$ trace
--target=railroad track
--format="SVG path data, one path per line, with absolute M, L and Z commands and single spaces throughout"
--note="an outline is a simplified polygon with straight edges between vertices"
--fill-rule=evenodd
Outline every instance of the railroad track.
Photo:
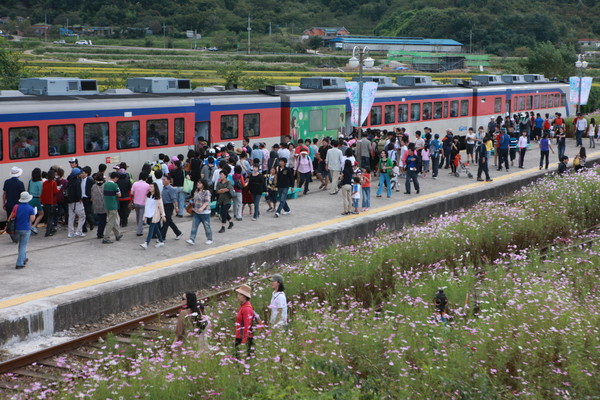
M 178 305 L 106 328 L 85 335 L 54 346 L 15 358 L 0 362 L 0 399 L 6 398 L 2 392 L 13 394 L 23 389 L 25 383 L 42 382 L 49 384 L 63 380 L 62 374 L 69 372 L 76 372 L 74 366 L 65 366 L 59 358 L 67 357 L 71 360 L 81 360 L 81 364 L 95 358 L 94 352 L 98 350 L 103 346 L 98 343 L 109 335 L 114 335 L 117 342 L 126 346 L 135 342 L 130 338 L 136 333 L 141 333 L 144 340 L 150 340 L 172 330 L 172 320 L 177 314 L 181 307 Z M 202 299 L 215 299 L 230 294 L 234 287 L 204 295 Z

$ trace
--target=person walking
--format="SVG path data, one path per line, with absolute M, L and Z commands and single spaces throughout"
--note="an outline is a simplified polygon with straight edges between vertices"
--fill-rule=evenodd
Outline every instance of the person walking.
M 477 150 L 478 154 L 478 162 L 477 181 L 483 181 L 481 176 L 484 172 L 486 179 L 486 181 L 491 182 L 492 180 L 489 174 L 489 157 L 488 144 L 491 139 L 486 135 L 483 139 Z M 527 133 L 523 132 L 525 138 L 527 139 Z
M 56 225 L 59 209 L 58 211 L 57 197 L 60 191 L 55 180 L 56 174 L 54 170 L 50 169 L 47 174 L 47 180 L 42 183 L 42 193 L 40 197 L 40 200 L 46 216 L 46 228 L 45 237 L 53 236 L 57 229 Z
M 367 211 L 370 207 L 370 200 L 371 178 L 371 171 L 370 167 L 365 167 L 360 177 L 361 181 L 362 197 L 362 212 Z
M 146 241 L 139 245 L 146 250 L 155 232 L 158 237 L 158 242 L 154 247 L 159 248 L 164 246 L 164 240 L 160 231 L 159 224 L 162 220 L 163 224 L 166 220 L 163 204 L 161 200 L 161 194 L 157 183 L 153 182 L 149 187 L 145 205 L 144 216 L 147 220 L 149 227 L 148 233 Z
M 200 179 L 196 185 L 196 190 L 192 199 L 193 205 L 193 221 L 189 239 L 186 242 L 191 245 L 195 245 L 196 236 L 199 225 L 202 223 L 205 231 L 206 239 L 205 244 L 209 245 L 213 243 L 212 232 L 210 222 L 211 206 L 210 208 L 211 196 L 208 183 L 206 179 Z
M 550 152 L 551 150 L 554 155 L 554 151 L 551 145 L 547 135 L 544 135 L 540 141 L 539 140 L 540 158 L 539 169 L 541 170 L 542 169 L 544 158 L 545 160 L 545 169 L 548 169 L 549 163 L 549 150 Z M 562 158 L 561 156 L 561 160 L 562 162 Z
M 254 222 L 259 218 L 260 214 L 260 202 L 263 193 L 267 191 L 267 187 L 264 175 L 259 172 L 259 164 L 253 164 L 253 173 L 249 176 L 248 181 L 249 181 L 248 186 L 250 193 L 253 197 L 254 207 L 254 213 L 252 219 Z
M 28 183 L 28 188 L 27 192 L 32 196 L 32 200 L 28 203 L 37 211 L 36 219 L 35 217 L 33 224 L 32 222 L 31 230 L 33 234 L 37 235 L 38 231 L 37 227 L 44 215 L 44 212 L 40 200 L 43 185 L 42 181 L 41 168 L 34 168 L 32 171 L 32 177 Z
M 526 133 L 527 132 L 522 132 L 520 137 L 519 138 L 518 142 L 519 154 L 519 163 L 518 168 L 524 169 L 524 162 L 525 156 L 527 149 L 528 143 L 528 139 Z
M 66 200 L 68 205 L 68 233 L 67 237 L 71 238 L 75 236 L 83 237 L 87 235 L 82 231 L 85 221 L 85 213 L 82 198 L 81 176 L 82 172 L 80 168 L 73 168 L 67 180 L 67 196 Z M 75 219 L 78 219 L 77 227 L 75 229 Z
M 146 181 L 148 178 L 148 172 L 142 171 L 139 175 L 139 180 L 132 185 L 131 192 L 132 199 L 135 212 L 136 220 L 136 236 L 142 236 L 143 232 L 144 214 L 145 202 L 149 189 L 149 185 Z
M 124 228 L 128 226 L 128 220 L 130 212 L 131 195 L 131 187 L 132 187 L 130 174 L 125 171 L 127 167 L 126 163 L 121 163 L 119 168 L 116 172 L 118 173 L 118 177 L 117 184 L 119 188 L 121 195 L 118 199 L 119 209 L 118 207 L 119 223 L 121 228 Z
M 102 244 L 109 244 L 113 243 L 110 239 L 111 232 L 114 233 L 115 239 L 118 242 L 122 237 L 122 235 L 117 228 L 117 218 L 119 211 L 119 203 L 118 198 L 120 198 L 122 194 L 117 183 L 120 178 L 120 174 L 117 172 L 110 172 L 110 180 L 103 185 L 104 205 L 106 212 L 107 223 L 103 233 L 103 237 Z
M 591 118 L 587 130 L 587 135 L 589 139 L 589 147 L 591 148 L 595 148 L 595 135 L 596 125 L 595 118 Z
M 405 194 L 410 194 L 410 183 L 412 179 L 412 181 L 417 195 L 420 193 L 420 186 L 418 180 L 418 158 L 417 158 L 414 146 L 411 144 L 408 149 L 408 155 L 405 162 L 406 167 Z
M 235 346 L 236 356 L 239 357 L 241 345 L 246 345 L 246 353 L 249 358 L 253 352 L 253 336 L 254 310 L 250 301 L 252 296 L 251 291 L 251 287 L 247 285 L 242 285 L 235 290 L 237 300 L 240 304 L 235 323 Z
M 284 290 L 285 290 L 283 277 L 279 274 L 274 274 L 269 278 L 271 287 L 273 290 L 271 301 L 268 307 L 270 311 L 270 325 L 271 329 L 287 328 L 288 312 L 288 308 L 286 296 Z
M 309 185 L 313 171 L 313 164 L 312 160 L 308 157 L 308 151 L 301 151 L 299 156 L 296 160 L 294 168 L 299 179 L 298 187 L 301 188 L 304 184 L 304 189 L 303 194 L 306 195 L 309 190 Z
M 565 129 L 563 126 L 559 126 L 557 129 L 555 137 L 556 137 L 557 144 L 557 148 L 559 161 L 561 160 L 563 155 L 565 155 L 566 149 L 566 136 Z
M 218 233 L 225 233 L 225 226 L 229 221 L 228 228 L 229 229 L 233 228 L 234 224 L 231 220 L 231 216 L 229 215 L 229 211 L 233 197 L 233 187 L 228 178 L 228 174 L 230 170 L 227 166 L 225 168 L 219 171 L 219 179 L 216 184 L 217 204 L 220 208 L 220 217 L 222 226 Z
M 431 163 L 432 179 L 437 179 L 438 175 L 439 164 L 440 158 L 440 150 L 442 149 L 442 145 L 439 140 L 439 134 L 435 133 L 433 139 L 430 143 L 430 157 Z
M 391 159 L 388 158 L 386 151 L 381 151 L 378 166 L 379 176 L 380 176 L 378 189 L 376 193 L 376 197 L 380 198 L 381 197 L 384 185 L 387 187 L 387 198 L 391 197 L 392 190 L 391 183 L 390 174 L 393 167 L 393 163 Z
M 92 210 L 96 217 L 97 232 L 96 230 L 97 239 L 104 239 L 104 233 L 107 221 L 107 213 L 105 208 L 104 197 L 104 187 L 105 179 L 103 173 L 96 173 L 94 176 L 95 183 L 92 187 L 90 191 L 91 192 Z
M 340 174 L 342 170 L 343 166 L 342 161 L 343 155 L 342 151 L 338 147 L 339 144 L 337 140 L 331 141 L 332 147 L 327 151 L 325 161 L 326 166 L 326 170 L 331 174 L 331 183 L 330 194 L 333 195 L 337 194 L 339 190 L 338 186 Z
M 286 158 L 279 158 L 279 165 L 277 169 L 277 175 L 276 182 L 279 200 L 279 204 L 277 208 L 275 213 L 275 217 L 279 217 L 282 212 L 284 216 L 285 215 L 290 214 L 291 211 L 287 202 L 287 197 L 290 187 L 293 187 L 294 181 L 293 173 L 292 169 L 286 166 L 287 162 Z
M 583 117 L 582 113 L 578 113 L 574 125 L 575 125 L 576 135 L 576 147 L 583 146 L 582 139 L 584 133 L 587 129 L 588 125 L 587 120 Z M 559 156 L 559 157 L 562 163 L 562 157 Z
M 510 137 L 506 131 L 500 134 L 498 150 L 499 156 L 498 166 L 497 170 L 501 172 L 503 164 L 504 164 L 506 172 L 510 171 L 509 170 L 509 155 L 510 141 Z
M 26 252 L 31 232 L 31 225 L 34 221 L 36 212 L 35 209 L 28 204 L 34 197 L 24 190 L 20 195 L 18 202 L 14 207 L 13 211 L 10 219 L 15 219 L 15 234 L 18 244 L 18 255 L 16 263 L 16 269 L 21 269 L 25 267 L 28 261 Z
M 25 189 L 23 182 L 18 178 L 22 175 L 23 171 L 20 167 L 13 166 L 10 171 L 10 177 L 4 182 L 3 189 L 3 205 L 8 217 L 11 213 L 15 205 L 19 204 L 20 194 L 26 190 Z M 10 234 L 11 238 L 14 243 L 18 243 L 18 237 L 14 234 Z
M 183 234 L 173 220 L 173 215 L 179 213 L 178 198 L 178 191 L 172 185 L 173 181 L 171 175 L 166 175 L 162 177 L 163 185 L 163 190 L 161 196 L 165 212 L 166 221 L 160 228 L 163 240 L 165 240 L 169 226 L 173 231 L 175 235 L 175 240 L 180 240 Z
M 352 191 L 352 180 L 353 174 L 352 161 L 348 159 L 345 161 L 340 184 L 341 184 L 342 195 L 343 205 L 343 210 L 342 215 L 347 215 L 352 213 L 352 197 L 351 199 Z

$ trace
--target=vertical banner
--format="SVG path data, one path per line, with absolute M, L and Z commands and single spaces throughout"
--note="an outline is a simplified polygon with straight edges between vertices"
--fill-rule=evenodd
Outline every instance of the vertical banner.
M 586 77 L 582 78 L 576 77 L 570 77 L 569 84 L 570 82 L 570 100 L 571 104 L 578 105 L 585 105 L 587 104 L 592 85 L 592 77 Z
M 359 110 L 358 112 L 359 104 L 359 82 L 351 81 L 346 83 L 347 94 L 351 107 L 351 123 L 353 127 L 361 126 L 370 112 L 372 106 L 374 101 L 378 86 L 377 82 L 363 82 L 362 101 L 361 120 L 359 123 Z

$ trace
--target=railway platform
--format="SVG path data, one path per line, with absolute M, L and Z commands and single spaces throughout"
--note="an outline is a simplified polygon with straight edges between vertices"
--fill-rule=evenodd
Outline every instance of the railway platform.
M 220 221 L 211 217 L 214 244 L 204 245 L 204 231 L 200 225 L 195 246 L 186 243 L 191 229 L 191 217 L 175 218 L 176 223 L 185 236 L 176 241 L 173 233 L 169 230 L 165 247 L 142 249 L 139 245 L 145 238 L 135 236 L 134 215 L 130 216 L 129 227 L 123 229 L 123 239 L 112 244 L 102 244 L 93 231 L 83 238 L 68 238 L 65 228 L 52 237 L 32 236 L 29 243 L 27 268 L 15 270 L 17 247 L 6 235 L 0 236 L 0 268 L 2 275 L 0 286 L 0 347 L 5 347 L 31 337 L 62 331 L 76 324 L 97 320 L 106 315 L 123 311 L 135 305 L 145 304 L 179 294 L 185 291 L 206 288 L 228 279 L 247 275 L 264 265 L 272 266 L 352 241 L 372 233 L 384 224 L 387 229 L 398 229 L 405 225 L 420 222 L 431 216 L 469 206 L 483 199 L 503 196 L 557 169 L 557 156 L 551 154 L 550 170 L 538 170 L 539 152 L 536 144 L 528 153 L 524 170 L 512 166 L 509 172 L 490 170 L 494 182 L 476 182 L 476 164 L 470 167 L 473 180 L 462 174 L 458 177 L 450 175 L 448 169 L 441 169 L 438 179 L 420 178 L 421 194 L 404 195 L 404 179 L 399 180 L 400 192 L 393 192 L 392 198 L 376 198 L 377 180 L 373 181 L 371 192 L 371 209 L 357 215 L 342 215 L 342 194 L 330 195 L 328 191 L 318 191 L 319 182 L 313 181 L 309 194 L 289 201 L 292 213 L 277 218 L 262 205 L 260 218 L 253 222 L 246 209 L 242 221 L 234 221 L 234 227 L 219 234 Z M 600 161 L 600 151 L 588 149 L 588 164 Z M 574 141 L 569 140 L 566 154 L 572 159 L 576 152 Z

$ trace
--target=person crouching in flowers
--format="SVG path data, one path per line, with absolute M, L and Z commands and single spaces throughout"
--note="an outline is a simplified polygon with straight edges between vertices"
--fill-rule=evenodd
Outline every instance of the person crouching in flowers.
M 235 289 L 237 295 L 237 299 L 240 304 L 235 324 L 235 349 L 236 357 L 238 357 L 240 352 L 239 347 L 242 345 L 246 345 L 247 349 L 247 357 L 251 356 L 253 351 L 252 347 L 253 345 L 253 334 L 254 310 L 250 302 L 251 296 L 251 287 L 247 285 L 241 285 L 239 288 Z
M 269 278 L 271 287 L 273 290 L 272 298 L 269 306 L 270 312 L 270 325 L 272 329 L 281 328 L 287 328 L 287 316 L 288 312 L 287 301 L 284 289 L 284 280 L 282 276 L 278 274 L 274 274 Z
M 208 319 L 204 313 L 203 306 L 199 307 L 196 294 L 192 292 L 187 292 L 182 295 L 181 301 L 182 305 L 178 317 L 175 329 L 175 338 L 172 346 L 180 346 L 185 343 L 185 338 L 194 332 L 198 337 L 199 350 L 203 352 L 208 350 L 208 346 L 206 340 L 206 329 L 209 323 Z

